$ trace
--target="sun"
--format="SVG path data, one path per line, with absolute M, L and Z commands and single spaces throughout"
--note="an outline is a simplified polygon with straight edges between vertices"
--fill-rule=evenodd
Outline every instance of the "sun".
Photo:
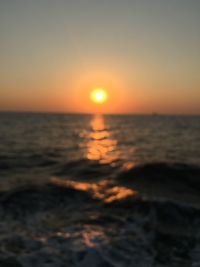
M 104 89 L 100 88 L 94 88 L 96 89 L 92 90 L 91 95 L 90 93 L 91 100 L 97 104 L 102 104 L 106 102 L 108 98 L 108 94 L 107 93 Z

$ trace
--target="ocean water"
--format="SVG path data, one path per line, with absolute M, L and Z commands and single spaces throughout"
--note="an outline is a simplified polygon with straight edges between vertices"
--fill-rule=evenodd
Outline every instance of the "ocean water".
M 200 116 L 174 116 L 154 115 L 150 116 L 50 114 L 22 113 L 0 113 L 0 250 L 0 266 L 106 266 L 200 266 Z
M 0 150 L 1 168 L 12 175 L 12 172 L 21 174 L 29 169 L 46 168 L 66 163 L 73 163 L 74 173 L 84 161 L 84 168 L 89 170 L 92 161 L 103 165 L 107 165 L 111 172 L 120 167 L 151 162 L 175 162 L 193 164 L 200 164 L 200 117 L 196 116 L 119 116 L 83 115 L 45 114 L 10 113 L 0 113 Z

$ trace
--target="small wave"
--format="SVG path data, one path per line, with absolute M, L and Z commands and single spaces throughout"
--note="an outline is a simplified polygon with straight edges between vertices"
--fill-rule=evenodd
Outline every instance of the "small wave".
M 78 201 L 76 202 L 90 200 L 89 196 L 85 193 L 79 190 L 76 190 L 69 187 L 60 186 L 54 183 L 49 182 L 42 185 L 33 185 L 35 184 L 29 185 L 27 184 L 19 187 L 13 188 L 10 190 L 5 192 L 1 192 L 0 197 L 1 206 L 5 212 L 6 211 L 12 215 L 22 217 L 26 214 L 31 215 L 35 212 L 42 211 L 56 210 L 57 208 L 61 208 L 66 205 L 70 203 L 72 199 Z
M 93 180 L 107 177 L 111 175 L 112 175 L 114 168 L 109 164 L 101 164 L 96 160 L 97 161 L 93 160 L 81 159 L 80 160 L 76 160 L 67 162 L 59 166 L 55 172 L 53 174 L 57 176 L 65 177 L 70 176 L 74 178 L 72 179 L 79 179 L 84 180 L 91 179 Z
M 10 156 L 4 156 L 0 157 L 0 172 L 4 172 L 6 171 L 13 172 L 19 170 L 23 171 L 31 168 L 50 167 L 55 165 L 58 164 L 58 161 L 52 158 L 47 155 L 43 154 L 29 154 L 31 155 L 27 155 L 20 156 L 22 155 L 14 156 L 16 155 Z
M 171 164 L 169 163 L 148 163 L 148 164 L 136 166 L 126 171 L 122 171 L 117 178 L 119 183 L 127 186 L 136 190 L 142 195 L 148 198 L 153 199 L 167 199 L 184 203 L 200 206 L 200 198 L 199 194 L 200 186 L 200 166 L 189 165 L 178 163 Z

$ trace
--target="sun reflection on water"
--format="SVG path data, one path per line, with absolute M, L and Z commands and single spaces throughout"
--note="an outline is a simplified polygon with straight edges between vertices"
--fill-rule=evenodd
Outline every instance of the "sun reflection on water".
M 54 177 L 53 176 L 50 180 L 51 183 L 58 186 L 70 188 L 81 191 L 88 192 L 96 199 L 100 199 L 101 200 L 105 203 L 111 203 L 115 201 L 119 201 L 131 196 L 137 196 L 138 192 L 132 189 L 126 188 L 128 187 L 110 185 L 108 181 L 106 180 L 99 181 L 98 183 L 91 183 L 81 182 L 66 180 L 65 181 L 61 179 Z
M 98 163 L 107 164 L 114 164 L 114 162 L 118 159 L 117 144 L 117 140 L 114 140 L 111 136 L 111 134 L 107 127 L 106 127 L 104 119 L 102 115 L 95 115 L 92 119 L 90 125 L 92 130 L 88 133 L 87 137 L 86 152 L 86 158 L 89 160 L 95 160 L 100 162 Z

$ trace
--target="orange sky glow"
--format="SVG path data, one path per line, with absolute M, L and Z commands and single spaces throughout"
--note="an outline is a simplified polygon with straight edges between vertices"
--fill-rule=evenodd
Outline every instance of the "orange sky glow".
M 200 1 L 191 0 L 191 1 L 174 0 L 164 1 L 150 0 L 138 1 L 92 1 L 88 0 L 66 1 L 36 1 L 3 1 L 0 8 L 0 31 L 1 35 L 0 62 L 0 111 L 14 111 L 96 113 L 110 113 L 119 114 L 123 113 L 150 114 L 154 113 L 165 114 L 200 114 L 200 55 L 199 51 L 200 43 L 199 31 L 200 27 Z M 109 98 L 101 104 L 91 100 L 91 91 L 97 88 L 105 88 Z

